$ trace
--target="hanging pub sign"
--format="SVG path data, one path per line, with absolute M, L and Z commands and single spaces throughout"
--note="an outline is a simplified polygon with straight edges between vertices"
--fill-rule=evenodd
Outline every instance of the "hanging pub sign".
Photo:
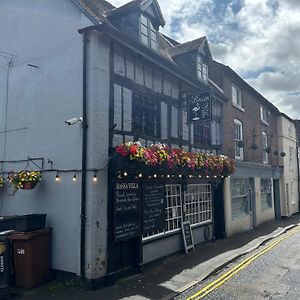
M 164 231 L 166 224 L 166 212 L 165 185 L 163 181 L 147 181 L 144 183 L 143 198 L 144 203 L 143 206 L 143 235 L 160 231 Z
M 141 191 L 140 182 L 133 180 L 120 180 L 116 182 L 114 193 L 114 241 L 126 241 L 139 236 L 141 232 L 140 224 L 141 222 Z
M 212 92 L 210 91 L 201 91 L 203 92 L 185 93 L 183 94 L 183 98 L 186 102 L 187 106 L 188 117 L 188 123 L 195 122 L 201 122 L 210 121 L 212 117 Z

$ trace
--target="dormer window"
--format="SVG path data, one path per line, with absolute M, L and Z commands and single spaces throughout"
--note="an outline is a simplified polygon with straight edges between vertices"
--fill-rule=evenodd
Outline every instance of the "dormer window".
M 202 80 L 207 81 L 208 73 L 208 68 L 206 63 L 205 63 L 200 55 L 198 55 L 197 58 L 197 75 L 199 80 Z
M 158 50 L 157 36 L 157 32 L 155 28 L 153 26 L 151 22 L 148 18 L 143 15 L 141 15 L 140 18 L 140 37 L 141 43 L 150 48 L 156 50 Z

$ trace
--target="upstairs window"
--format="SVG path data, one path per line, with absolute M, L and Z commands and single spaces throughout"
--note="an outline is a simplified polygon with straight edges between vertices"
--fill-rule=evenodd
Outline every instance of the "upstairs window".
M 242 124 L 239 120 L 235 119 L 234 122 L 234 140 L 235 158 L 238 159 L 243 159 L 243 131 Z
M 269 123 L 269 118 L 270 112 L 268 111 L 266 107 L 261 105 L 260 108 L 261 120 L 264 124 L 268 125 Z
M 237 85 L 232 84 L 232 101 L 233 105 L 237 107 L 242 109 L 243 105 L 242 104 L 242 94 L 241 89 L 236 86 Z
M 133 127 L 134 133 L 139 134 L 145 135 L 148 137 L 160 137 L 160 106 L 158 102 L 154 100 L 138 95 L 134 95 L 133 100 Z
M 294 136 L 294 132 L 292 123 L 290 121 L 288 124 L 288 134 L 291 138 L 292 137 Z
M 294 158 L 295 156 L 294 149 L 293 147 L 289 147 L 289 169 L 290 171 L 294 171 Z
M 269 153 L 268 149 L 269 151 L 268 141 L 268 137 L 266 132 L 262 132 L 262 141 L 263 157 L 263 162 L 264 164 L 268 164 L 269 162 Z
M 210 140 L 211 135 L 210 128 L 210 123 L 208 122 L 195 122 L 194 125 L 194 144 L 198 146 L 200 146 L 205 149 L 208 149 L 210 146 Z
M 155 28 L 153 26 L 150 20 L 143 15 L 141 15 L 140 18 L 140 35 L 141 43 L 150 48 L 156 50 L 158 50 L 157 36 L 157 32 Z
M 197 58 L 197 75 L 199 80 L 202 80 L 207 81 L 208 75 L 208 68 L 206 63 L 205 63 L 200 55 L 198 55 Z

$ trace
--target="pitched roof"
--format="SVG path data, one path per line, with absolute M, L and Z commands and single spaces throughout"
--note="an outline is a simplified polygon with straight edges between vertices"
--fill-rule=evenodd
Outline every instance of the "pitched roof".
M 166 23 L 159 5 L 157 1 L 158 0 L 134 0 L 129 2 L 124 5 L 113 9 L 106 13 L 108 17 L 113 16 L 114 16 L 130 12 L 130 11 L 136 7 L 138 7 L 143 10 L 146 10 L 148 6 L 152 4 L 152 2 L 155 6 L 156 10 L 159 20 L 161 26 L 164 26 Z
M 104 0 L 73 0 L 73 2 L 83 10 L 94 22 L 95 23 L 109 23 L 109 22 L 106 17 L 105 14 L 114 9 L 115 9 L 115 6 Z
M 206 40 L 206 38 L 205 36 L 188 42 L 183 43 L 169 49 L 169 54 L 172 56 L 176 56 L 185 53 L 195 50 L 199 49 Z
M 270 108 L 277 113 L 279 113 L 279 112 L 278 108 L 274 105 L 261 94 L 256 90 L 242 78 L 241 78 L 239 74 L 237 73 L 230 67 L 219 62 L 213 60 L 211 61 L 210 62 L 210 66 L 208 67 L 213 67 L 213 68 L 209 68 L 212 70 L 214 68 L 215 71 L 216 70 L 222 70 L 226 73 L 230 74 L 256 96 L 265 104 Z

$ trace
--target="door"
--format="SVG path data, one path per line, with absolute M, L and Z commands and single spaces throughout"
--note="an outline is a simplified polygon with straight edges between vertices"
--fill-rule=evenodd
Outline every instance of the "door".
M 215 238 L 218 239 L 222 239 L 226 238 L 225 223 L 224 199 L 223 192 L 223 185 L 224 187 L 223 181 L 222 183 L 216 184 L 212 184 L 213 192 L 214 215 L 214 224 Z
M 249 178 L 248 185 L 248 193 L 247 191 L 248 196 L 249 206 L 250 224 L 250 228 L 252 229 L 256 227 L 256 204 L 255 189 L 254 178 Z
M 281 211 L 280 194 L 280 186 L 279 179 L 274 179 L 273 182 L 273 191 L 274 197 L 275 215 L 275 219 L 277 220 L 281 219 Z

